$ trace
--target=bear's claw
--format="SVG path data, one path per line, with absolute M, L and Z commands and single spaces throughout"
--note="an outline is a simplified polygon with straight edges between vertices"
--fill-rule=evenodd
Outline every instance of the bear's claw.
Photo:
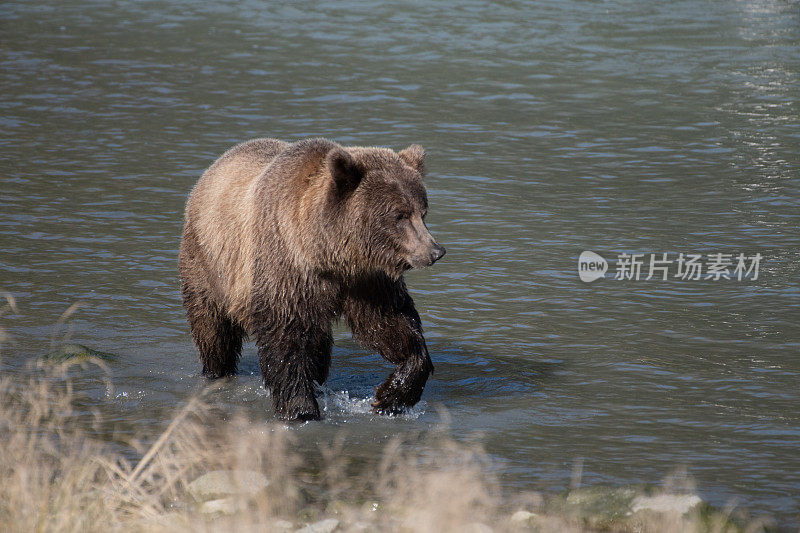
M 376 414 L 392 416 L 400 415 L 406 411 L 407 406 L 403 406 L 394 404 L 388 399 L 386 400 L 376 400 L 371 404 L 373 413 Z
M 410 407 L 417 403 L 421 394 L 421 389 L 417 390 L 409 390 L 408 383 L 402 382 L 393 375 L 377 388 L 375 395 L 376 399 L 372 404 L 374 414 L 383 414 L 392 416 L 402 414 Z
M 376 389 L 375 400 L 372 404 L 374 414 L 398 415 L 403 413 L 419 401 L 429 374 L 433 371 L 433 366 L 426 352 L 424 359 L 410 358 L 398 365 L 394 372 Z

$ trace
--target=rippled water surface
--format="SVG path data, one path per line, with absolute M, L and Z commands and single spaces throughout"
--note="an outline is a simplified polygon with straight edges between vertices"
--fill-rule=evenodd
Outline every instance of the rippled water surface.
M 15 375 L 49 349 L 56 321 L 70 304 L 84 302 L 71 318 L 72 340 L 120 356 L 110 365 L 116 389 L 104 409 L 130 435 L 165 424 L 180 404 L 204 386 L 180 302 L 176 265 L 184 202 L 193 183 L 218 154 L 237 142 L 262 135 L 291 140 L 320 135 L 350 145 L 384 145 L 398 150 L 418 141 L 428 149 L 430 227 L 449 252 L 435 267 L 406 276 L 424 321 L 436 372 L 415 412 L 399 421 L 370 416 L 367 398 L 391 368 L 337 329 L 333 371 L 324 391 L 327 421 L 297 428 L 309 445 L 344 431 L 352 454 L 367 456 L 393 435 L 429 429 L 441 421 L 439 406 L 446 408 L 457 438 L 481 432 L 508 489 L 563 490 L 580 462 L 584 483 L 656 483 L 675 468 L 687 467 L 704 498 L 720 506 L 733 501 L 788 526 L 800 516 L 800 188 L 800 5 L 795 1 L 644 2 L 590 1 L 426 3 L 101 2 L 54 2 L 4 2 L 0 8 L 0 289 L 16 296 L 21 313 L 0 319 L 15 343 L 2 348 L 4 371 Z M 620 253 L 762 254 L 757 280 L 613 280 Z M 212 394 L 211 400 L 272 419 L 269 397 L 261 388 L 254 346 L 248 345 L 237 377 Z M 578 278 L 578 255 L 590 249 L 611 261 L 607 278 L 586 284 Z

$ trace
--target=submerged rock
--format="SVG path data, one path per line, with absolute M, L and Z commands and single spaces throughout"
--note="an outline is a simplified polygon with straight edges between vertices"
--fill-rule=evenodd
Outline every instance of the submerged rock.
M 295 533 L 331 533 L 337 529 L 339 525 L 339 520 L 331 518 L 319 521 L 297 530 Z
M 80 344 L 64 344 L 57 349 L 45 355 L 42 360 L 53 363 L 72 362 L 81 362 L 93 358 L 99 359 L 105 361 L 113 361 L 117 359 L 117 355 L 110 353 L 99 351 Z
M 638 493 L 637 489 L 629 487 L 622 487 L 618 488 L 597 486 L 577 489 L 570 492 L 565 499 L 565 509 L 570 515 L 591 516 L 612 519 L 623 517 L 629 514 L 631 503 Z
M 269 482 L 268 478 L 259 472 L 251 471 L 220 471 L 209 472 L 192 481 L 187 487 L 187 491 L 198 501 L 217 500 L 231 496 L 254 495 L 268 486 Z
M 697 494 L 683 494 L 653 493 L 653 487 L 639 486 L 609 487 L 605 486 L 593 486 L 573 490 L 564 496 L 553 499 L 547 507 L 547 514 L 563 517 L 580 526 L 599 529 L 624 530 L 646 530 L 650 521 L 671 520 L 681 528 L 699 517 L 688 513 L 699 510 L 703 502 Z M 526 516 L 524 521 L 519 513 L 519 524 L 531 524 L 536 520 L 536 516 Z
M 635 497 L 632 502 L 631 508 L 631 512 L 634 513 L 641 511 L 650 511 L 660 513 L 683 515 L 695 509 L 702 503 L 702 499 L 696 494 L 659 494 L 661 495 L 651 496 L 640 495 Z

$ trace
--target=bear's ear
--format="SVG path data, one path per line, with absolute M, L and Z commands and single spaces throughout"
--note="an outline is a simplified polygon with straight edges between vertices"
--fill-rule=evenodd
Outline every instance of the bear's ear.
M 351 155 L 346 151 L 340 148 L 335 148 L 326 155 L 326 162 L 330 173 L 334 183 L 336 192 L 341 195 L 345 195 L 351 192 L 357 188 L 361 180 L 362 175 Z
M 398 153 L 401 159 L 421 174 L 424 173 L 424 168 L 425 150 L 420 144 L 414 144 L 399 152 Z

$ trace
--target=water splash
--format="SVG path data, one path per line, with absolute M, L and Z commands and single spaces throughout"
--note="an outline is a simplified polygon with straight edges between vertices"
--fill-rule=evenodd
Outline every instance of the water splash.
M 356 393 L 351 394 L 348 390 L 335 391 L 327 387 L 322 387 L 323 396 L 321 404 L 322 410 L 329 415 L 344 414 L 351 414 L 373 416 L 372 407 L 372 403 L 375 399 L 371 393 L 364 393 L 368 395 L 364 395 Z M 398 415 L 397 418 L 409 420 L 416 420 L 426 412 L 428 406 L 425 401 L 422 401 L 401 415 Z

